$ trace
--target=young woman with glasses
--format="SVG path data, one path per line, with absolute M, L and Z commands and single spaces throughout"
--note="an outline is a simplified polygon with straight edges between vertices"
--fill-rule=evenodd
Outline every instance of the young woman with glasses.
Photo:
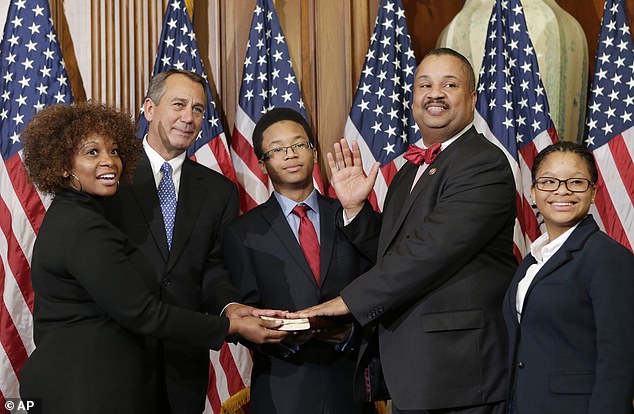
M 520 265 L 506 294 L 503 306 L 510 342 L 510 374 L 509 413 L 522 414 L 631 414 L 634 389 L 634 254 L 601 231 L 589 211 L 595 197 L 598 174 L 593 156 L 584 146 L 562 141 L 545 148 L 535 158 L 532 170 L 533 185 L 531 195 L 544 221 L 545 233 L 531 244 L 530 252 Z

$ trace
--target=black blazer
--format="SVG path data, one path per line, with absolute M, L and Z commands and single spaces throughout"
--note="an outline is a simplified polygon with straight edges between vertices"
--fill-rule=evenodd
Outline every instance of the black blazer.
M 164 226 L 155 183 L 147 156 L 143 153 L 132 183 L 128 185 L 122 184 L 108 206 L 108 218 L 134 242 L 153 265 L 155 271 L 151 281 L 159 284 L 159 296 L 161 301 L 181 307 L 217 315 L 230 302 L 239 301 L 239 293 L 231 284 L 228 272 L 224 264 L 222 249 L 222 227 L 238 214 L 238 196 L 234 184 L 219 174 L 187 158 L 182 168 L 172 244 L 172 250 L 168 251 Z M 209 352 L 204 348 L 185 345 L 170 341 L 164 341 L 161 345 L 163 349 L 164 373 L 170 406 L 179 413 L 199 413 L 203 411 L 208 382 Z M 216 332 L 218 338 L 226 336 L 226 330 Z
M 360 257 L 355 248 L 336 231 L 334 217 L 340 205 L 336 200 L 319 196 L 320 221 L 321 287 L 317 284 L 306 259 L 274 195 L 268 201 L 241 216 L 225 230 L 225 256 L 235 285 L 240 288 L 245 302 L 266 308 L 298 310 L 320 303 L 338 296 L 341 289 L 369 266 L 369 261 Z M 290 353 L 287 348 L 276 346 L 263 346 L 255 348 L 251 385 L 250 413 L 255 414 L 285 413 L 322 414 L 323 407 L 327 405 L 329 414 L 349 414 L 361 412 L 361 406 L 353 401 L 352 385 L 356 354 L 336 351 L 334 346 L 315 341 L 310 341 L 300 347 L 296 353 Z
M 506 394 L 505 339 L 506 335 L 501 309 L 502 299 L 517 265 L 513 252 L 512 234 L 515 216 L 515 185 L 508 161 L 500 150 L 472 128 L 441 152 L 409 193 L 418 167 L 409 162 L 398 172 L 389 188 L 381 221 L 367 203 L 355 219 L 341 230 L 368 255 L 377 252 L 377 264 L 342 291 L 342 297 L 356 319 L 364 326 L 376 326 L 382 367 L 390 394 L 398 408 L 409 410 L 432 409 L 475 405 L 505 400 Z
M 521 324 L 516 317 L 516 298 L 518 282 L 524 277 L 529 266 L 537 262 L 532 255 L 527 256 L 518 269 L 504 300 L 504 314 L 509 333 L 511 347 L 510 364 L 513 376 L 514 391 L 509 399 L 517 405 L 516 412 L 520 414 L 631 414 L 634 391 L 634 254 L 600 231 L 592 216 L 587 216 L 578 226 L 560 248 L 540 269 L 528 289 L 523 306 Z
M 228 330 L 229 321 L 225 318 L 196 313 L 161 303 L 148 289 L 146 276 L 153 274 L 152 268 L 139 251 L 124 234 L 105 219 L 102 201 L 85 193 L 68 190 L 58 194 L 47 211 L 34 246 L 31 273 L 35 295 L 34 316 L 34 336 L 37 347 L 20 372 L 22 398 L 42 398 L 43 413 L 155 413 L 155 387 L 148 384 L 156 367 L 150 363 L 143 335 L 150 335 L 181 341 L 203 348 L 219 348 L 224 338 L 216 333 Z

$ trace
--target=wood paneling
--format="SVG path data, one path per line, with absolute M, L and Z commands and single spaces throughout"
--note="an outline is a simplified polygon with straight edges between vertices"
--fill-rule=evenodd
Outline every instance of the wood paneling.
M 164 10 L 168 0 L 160 0 L 145 2 L 129 0 L 90 0 L 90 29 L 85 38 L 74 41 L 90 42 L 91 63 L 89 70 L 83 70 L 84 75 L 89 72 L 91 79 L 91 89 L 86 97 L 96 101 L 111 104 L 136 114 L 141 106 L 156 56 Z M 71 9 L 66 9 L 66 13 L 72 13 Z M 64 55 L 68 53 L 65 48 Z
M 73 92 L 73 96 L 75 100 L 82 101 L 86 101 L 86 95 L 81 75 L 79 71 L 72 38 L 64 10 L 62 0 L 50 0 L 49 2 L 53 24 L 56 29 L 57 35 L 64 60 L 66 64 L 70 84 Z
M 460 10 L 464 4 L 464 0 L 403 0 L 403 7 L 405 11 L 408 27 L 408 31 L 412 39 L 412 45 L 418 62 L 429 51 L 434 49 L 439 35 L 444 28 Z
M 350 3 L 338 0 L 318 0 L 315 4 L 315 30 L 317 34 L 315 59 L 317 93 L 316 112 L 316 136 L 320 142 L 322 151 L 332 148 L 332 142 L 340 138 L 344 128 L 347 115 L 351 102 L 350 93 L 357 85 L 352 85 L 350 71 L 351 62 L 350 53 L 350 38 L 347 34 L 350 16 Z M 342 70 L 332 70 L 336 67 Z
M 220 90 L 218 92 L 221 97 L 220 107 L 224 109 L 228 126 L 227 137 L 231 134 L 235 118 L 235 110 L 241 81 L 243 61 L 245 57 L 251 19 L 253 10 L 255 6 L 255 0 L 234 0 L 230 1 L 222 1 L 220 5 L 221 24 L 219 36 L 221 40 L 220 63 L 221 61 L 220 74 L 214 74 Z M 200 39 L 201 45 L 205 39 Z

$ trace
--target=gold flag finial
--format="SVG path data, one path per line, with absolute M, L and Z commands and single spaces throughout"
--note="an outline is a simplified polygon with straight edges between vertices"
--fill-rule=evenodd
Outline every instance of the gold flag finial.
M 185 0 L 185 4 L 188 10 L 188 12 L 190 19 L 193 23 L 194 2 L 194 0 Z

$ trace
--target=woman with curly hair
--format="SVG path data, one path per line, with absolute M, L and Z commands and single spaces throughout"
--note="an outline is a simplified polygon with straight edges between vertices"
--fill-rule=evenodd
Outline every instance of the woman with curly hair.
M 254 342 L 279 342 L 284 334 L 274 330 L 263 328 L 257 318 L 230 319 L 203 314 L 162 304 L 152 293 L 159 286 L 147 286 L 144 281 L 153 269 L 133 244 L 104 217 L 104 199 L 115 194 L 120 179 L 130 177 L 140 155 L 141 143 L 135 136 L 134 126 L 129 116 L 109 107 L 87 103 L 68 106 L 52 106 L 38 113 L 21 134 L 25 138 L 24 161 L 31 181 L 42 191 L 54 195 L 53 201 L 44 218 L 33 251 L 31 269 L 35 297 L 34 312 L 34 339 L 37 347 L 20 372 L 22 398 L 40 399 L 44 413 L 156 413 L 154 376 L 155 360 L 153 341 L 144 336 L 167 338 L 218 350 L 227 335 L 238 334 Z

